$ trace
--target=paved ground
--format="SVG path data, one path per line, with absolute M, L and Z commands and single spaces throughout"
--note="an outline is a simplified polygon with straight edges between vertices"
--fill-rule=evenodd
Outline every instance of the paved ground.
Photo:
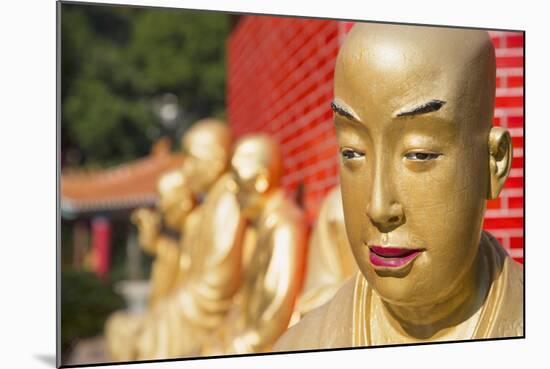
M 93 364 L 94 363 L 105 363 L 110 361 L 106 351 L 105 340 L 103 336 L 100 336 L 92 338 L 80 340 L 72 351 L 67 359 L 63 364 L 68 365 Z

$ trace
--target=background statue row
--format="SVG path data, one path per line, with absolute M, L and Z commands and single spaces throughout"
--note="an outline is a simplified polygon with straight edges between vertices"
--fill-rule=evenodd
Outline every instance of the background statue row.
M 122 361 L 267 351 L 288 326 L 298 321 L 303 314 L 328 300 L 340 284 L 356 270 L 343 228 L 343 215 L 339 189 L 335 189 L 327 198 L 312 236 L 308 256 L 307 273 L 302 296 L 296 301 L 304 280 L 307 229 L 302 211 L 285 196 L 280 186 L 282 159 L 277 144 L 266 135 L 250 135 L 237 142 L 231 156 L 231 140 L 228 126 L 216 120 L 204 120 L 196 123 L 183 137 L 182 143 L 185 159 L 183 169 L 165 174 L 158 183 L 159 200 L 156 210 L 138 209 L 131 218 L 138 227 L 140 245 L 155 257 L 152 270 L 149 308 L 144 314 L 116 313 L 106 323 L 107 344 L 112 360 Z

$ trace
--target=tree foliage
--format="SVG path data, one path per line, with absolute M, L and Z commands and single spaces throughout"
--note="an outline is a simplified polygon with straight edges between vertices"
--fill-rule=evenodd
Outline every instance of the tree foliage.
M 197 119 L 207 116 L 223 117 L 225 101 L 225 43 L 229 28 L 228 14 L 178 10 L 86 5 L 63 4 L 61 16 L 61 83 L 62 117 L 61 121 L 62 151 L 66 159 L 67 153 L 78 154 L 67 164 L 92 165 L 108 165 L 122 162 L 147 154 L 153 141 L 161 135 L 168 134 L 175 136 Z M 181 113 L 177 119 L 176 129 L 166 128 L 153 108 L 153 101 L 166 93 L 175 94 Z
M 113 292 L 113 287 L 110 283 L 99 280 L 98 277 L 90 272 L 79 270 L 70 269 L 64 271 L 61 276 L 61 285 L 63 289 L 61 296 L 61 337 L 62 351 L 66 354 L 69 347 L 79 339 L 92 337 L 102 333 L 106 319 L 113 311 L 124 308 L 124 303 L 123 298 Z

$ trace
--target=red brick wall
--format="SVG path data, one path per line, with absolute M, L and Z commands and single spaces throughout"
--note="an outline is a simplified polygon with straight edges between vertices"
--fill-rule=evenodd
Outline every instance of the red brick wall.
M 523 247 L 524 243 L 523 222 L 524 194 L 523 182 L 524 170 L 524 162 L 523 151 L 524 147 L 523 130 L 524 125 L 523 102 L 523 54 L 524 38 L 522 33 L 502 32 L 490 32 L 495 48 L 497 60 L 497 80 L 495 116 L 494 123 L 499 126 L 508 128 L 511 134 L 514 147 L 512 169 L 509 177 L 499 198 L 488 202 L 488 209 L 486 213 L 484 228 L 488 230 L 507 248 L 516 260 L 523 262 Z
M 331 110 L 333 69 L 339 46 L 353 23 L 324 20 L 309 20 L 293 18 L 253 16 L 243 16 L 228 40 L 228 117 L 237 137 L 253 132 L 268 132 L 280 142 L 285 161 L 283 185 L 289 193 L 294 194 L 301 182 L 304 186 L 304 204 L 310 223 L 316 218 L 321 200 L 330 189 L 338 183 L 337 150 Z M 514 159 L 511 175 L 500 198 L 489 202 L 485 225 L 511 252 L 518 261 L 523 259 L 523 35 L 517 33 L 490 32 L 495 45 L 497 58 L 497 94 L 495 116 L 495 124 L 510 128 L 514 146 Z

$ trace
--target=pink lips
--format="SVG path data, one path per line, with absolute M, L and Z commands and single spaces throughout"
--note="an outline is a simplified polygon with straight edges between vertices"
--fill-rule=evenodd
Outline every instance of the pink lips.
M 396 268 L 406 265 L 418 256 L 418 255 L 425 250 L 420 249 L 416 249 L 392 247 L 370 246 L 369 249 L 369 255 L 370 261 L 374 266 Z

